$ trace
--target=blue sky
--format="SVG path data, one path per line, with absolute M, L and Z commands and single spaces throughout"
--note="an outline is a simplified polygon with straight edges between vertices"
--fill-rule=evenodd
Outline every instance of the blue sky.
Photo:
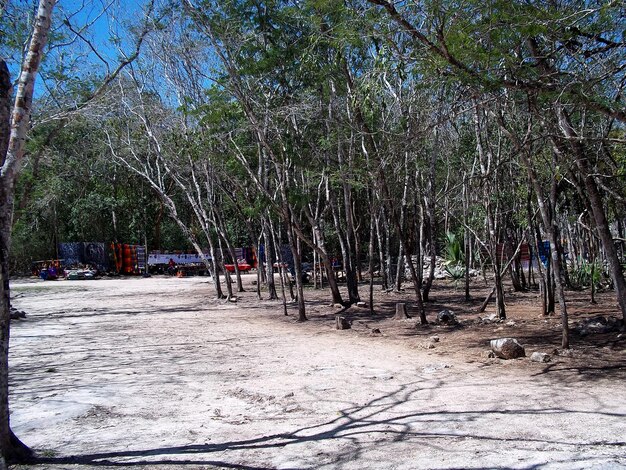
M 41 75 L 38 79 L 36 94 L 41 96 L 47 86 L 52 88 L 54 79 L 60 79 L 62 70 L 69 77 L 84 77 L 91 74 L 104 75 L 107 71 L 107 61 L 110 69 L 115 69 L 122 55 L 119 50 L 129 53 L 134 47 L 128 28 L 134 23 L 140 22 L 143 17 L 142 8 L 144 1 L 120 0 L 59 0 L 53 12 L 53 23 L 46 56 L 41 68 Z M 20 45 L 25 44 L 36 7 L 36 0 L 15 0 L 10 2 L 6 13 L 0 21 L 0 31 L 4 36 L 0 42 L 0 54 L 7 60 L 13 79 L 16 81 L 19 71 L 22 49 Z

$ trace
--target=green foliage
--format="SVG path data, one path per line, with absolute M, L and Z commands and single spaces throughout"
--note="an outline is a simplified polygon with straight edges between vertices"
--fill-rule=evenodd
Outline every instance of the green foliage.
M 462 244 L 458 237 L 453 232 L 447 232 L 445 242 L 445 256 L 444 269 L 456 283 L 465 276 L 464 255 Z
M 98 128 L 84 120 L 77 119 L 61 129 L 53 125 L 37 128 L 28 143 L 29 163 L 24 169 L 16 188 L 16 209 L 11 256 L 12 270 L 19 272 L 28 272 L 32 261 L 57 257 L 56 249 L 58 242 L 85 241 L 143 243 L 146 235 L 151 249 L 186 249 L 189 243 L 182 237 L 178 228 L 171 224 L 166 215 L 159 217 L 160 203 L 141 179 L 117 166 L 108 156 Z M 155 238 L 159 229 L 161 233 L 159 239 Z M 154 224 L 160 218 L 159 227 Z
M 570 280 L 575 287 L 580 289 L 594 285 L 595 287 L 599 287 L 603 278 L 603 270 L 602 265 L 598 262 L 590 262 L 584 259 L 579 259 L 579 266 L 570 270 Z
M 461 241 L 457 235 L 451 232 L 447 232 L 445 242 L 445 260 L 448 265 L 453 265 L 460 264 L 464 262 L 464 254 L 462 245 Z
M 131 147 L 137 159 L 153 163 L 163 158 L 172 172 L 162 177 L 183 218 L 198 235 L 202 231 L 187 201 L 185 190 L 175 184 L 172 174 L 187 182 L 196 171 L 209 204 L 219 207 L 229 239 L 237 246 L 249 243 L 263 216 L 278 221 L 285 203 L 306 233 L 312 228 L 304 210 L 316 211 L 330 251 L 339 251 L 339 238 L 346 227 L 346 212 L 353 212 L 359 244 L 369 238 L 370 212 L 399 212 L 407 186 L 403 223 L 413 243 L 417 241 L 418 228 L 430 203 L 435 207 L 433 237 L 445 241 L 446 270 L 456 281 L 465 274 L 461 234 L 465 224 L 484 240 L 490 237 L 485 226 L 488 202 L 497 222 L 495 239 L 518 236 L 528 225 L 527 201 L 534 205 L 536 195 L 529 189 L 527 167 L 511 136 L 529 137 L 526 150 L 541 187 L 557 183 L 559 209 L 579 214 L 584 205 L 573 186 L 570 156 L 553 158 L 551 118 L 555 103 L 564 104 L 582 133 L 593 171 L 618 197 L 606 202 L 615 219 L 623 212 L 616 202 L 625 193 L 626 157 L 623 126 L 611 125 L 591 107 L 580 109 L 571 92 L 582 89 L 588 98 L 608 106 L 620 102 L 616 93 L 624 81 L 622 12 L 613 2 L 453 1 L 394 2 L 401 14 L 432 42 L 465 67 L 455 66 L 393 24 L 386 12 L 365 2 L 339 2 L 331 0 L 233 0 L 218 2 L 204 0 L 197 16 L 173 1 L 167 4 L 167 16 L 159 21 L 144 62 L 133 65 L 132 78 L 121 78 L 84 117 L 73 113 L 60 131 L 51 124 L 38 124 L 27 143 L 30 160 L 19 183 L 13 257 L 24 266 L 29 258 L 50 257 L 58 240 L 142 241 L 145 235 L 151 248 L 185 248 L 186 242 L 147 182 L 113 161 L 104 128 L 115 137 L 127 134 L 129 142 L 111 142 L 118 151 Z M 44 67 L 44 77 L 60 85 L 38 100 L 41 108 L 82 102 L 105 72 L 80 63 L 83 56 L 53 48 Z M 17 55 L 31 16 L 8 16 L 16 20 L 0 30 L 0 44 Z M 481 120 L 479 133 L 492 162 L 487 170 L 479 163 L 474 118 Z M 148 108 L 148 124 L 158 131 L 160 150 L 149 140 L 139 106 Z M 545 75 L 531 46 L 534 40 L 556 72 Z M 586 266 L 574 275 L 582 285 L 596 277 Z M 390 251 L 398 249 L 399 234 L 389 229 Z M 51 37 L 52 44 L 64 40 L 62 24 Z M 499 117 L 509 126 L 510 136 L 499 130 Z M 127 39 L 117 35 L 110 43 L 123 46 Z M 29 2 L 11 2 L 24 12 Z M 127 113 L 121 112 L 122 102 L 132 106 Z M 172 94 L 171 82 L 179 80 L 178 89 Z

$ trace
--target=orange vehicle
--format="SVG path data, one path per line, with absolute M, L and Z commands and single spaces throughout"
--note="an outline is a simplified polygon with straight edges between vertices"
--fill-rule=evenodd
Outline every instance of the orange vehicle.
M 238 263 L 238 267 L 240 272 L 249 272 L 252 267 L 250 264 L 246 263 Z M 233 264 L 226 264 L 224 265 L 226 269 L 226 270 L 232 273 L 235 272 L 235 265 Z

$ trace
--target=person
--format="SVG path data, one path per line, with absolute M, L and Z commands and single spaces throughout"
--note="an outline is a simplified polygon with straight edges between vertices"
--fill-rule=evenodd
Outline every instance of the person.
M 174 275 L 176 271 L 176 264 L 172 257 L 170 259 L 168 265 L 168 274 L 170 275 Z
M 47 271 L 47 280 L 53 280 L 57 279 L 58 275 L 58 272 L 53 262 L 48 268 Z

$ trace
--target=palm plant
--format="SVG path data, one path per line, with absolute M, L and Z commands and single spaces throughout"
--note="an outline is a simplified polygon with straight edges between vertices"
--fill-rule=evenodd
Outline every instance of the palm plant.
M 453 232 L 447 232 L 446 236 L 444 270 L 451 276 L 455 283 L 455 290 L 459 280 L 465 276 L 464 253 L 459 238 Z

